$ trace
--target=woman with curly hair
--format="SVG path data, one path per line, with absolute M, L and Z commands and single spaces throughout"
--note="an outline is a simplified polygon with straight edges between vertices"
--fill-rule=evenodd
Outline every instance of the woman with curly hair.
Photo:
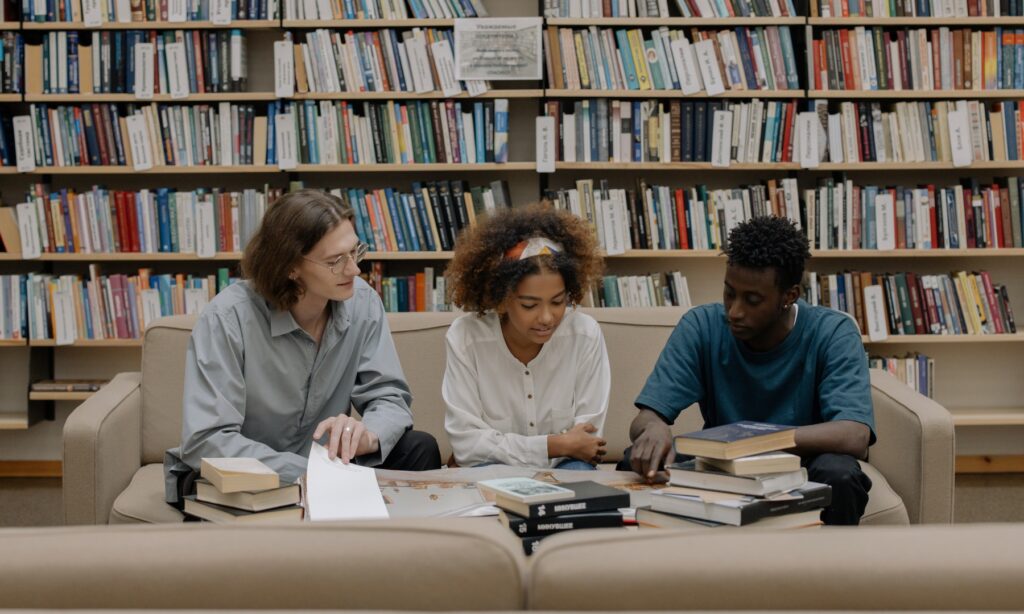
M 498 212 L 461 236 L 447 274 L 453 303 L 469 313 L 454 321 L 447 334 L 447 364 L 442 389 L 447 408 L 445 426 L 458 466 L 473 466 L 496 463 L 521 466 L 544 466 L 565 469 L 592 469 L 606 452 L 601 433 L 609 401 L 610 371 L 604 340 L 597 321 L 575 309 L 593 280 L 599 275 L 603 265 L 594 235 L 583 220 L 566 212 L 535 205 Z

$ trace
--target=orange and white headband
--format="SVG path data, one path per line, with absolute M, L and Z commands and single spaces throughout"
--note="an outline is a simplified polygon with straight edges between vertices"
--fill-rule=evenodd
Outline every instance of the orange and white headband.
M 542 255 L 552 255 L 563 251 L 564 249 L 562 245 L 544 237 L 534 237 L 527 240 L 522 241 L 506 251 L 505 258 L 509 260 L 521 260 L 532 257 Z

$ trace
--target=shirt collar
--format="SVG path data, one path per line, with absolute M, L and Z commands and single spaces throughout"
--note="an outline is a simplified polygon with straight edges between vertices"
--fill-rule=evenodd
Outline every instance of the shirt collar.
M 289 310 L 277 310 L 271 309 L 270 324 L 272 338 L 288 334 L 300 328 Z M 348 328 L 351 322 L 350 310 L 346 308 L 345 301 L 328 301 L 332 311 L 332 326 L 340 332 Z

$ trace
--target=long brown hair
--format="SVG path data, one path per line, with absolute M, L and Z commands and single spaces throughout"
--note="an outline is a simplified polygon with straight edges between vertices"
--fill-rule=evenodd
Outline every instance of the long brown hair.
M 241 262 L 242 275 L 249 280 L 253 288 L 276 309 L 285 310 L 294 305 L 302 295 L 303 289 L 297 280 L 290 279 L 289 274 L 301 258 L 310 252 L 324 236 L 344 221 L 354 222 L 354 211 L 337 197 L 321 190 L 303 189 L 282 196 L 269 207 L 259 228 L 246 247 Z

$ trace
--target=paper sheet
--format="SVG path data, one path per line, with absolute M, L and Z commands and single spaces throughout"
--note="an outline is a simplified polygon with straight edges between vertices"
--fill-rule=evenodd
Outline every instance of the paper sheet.
M 310 451 L 306 476 L 308 515 L 310 521 L 388 518 L 389 516 L 373 469 L 356 465 L 352 463 L 345 465 L 339 459 L 329 460 L 326 448 L 314 442 Z

